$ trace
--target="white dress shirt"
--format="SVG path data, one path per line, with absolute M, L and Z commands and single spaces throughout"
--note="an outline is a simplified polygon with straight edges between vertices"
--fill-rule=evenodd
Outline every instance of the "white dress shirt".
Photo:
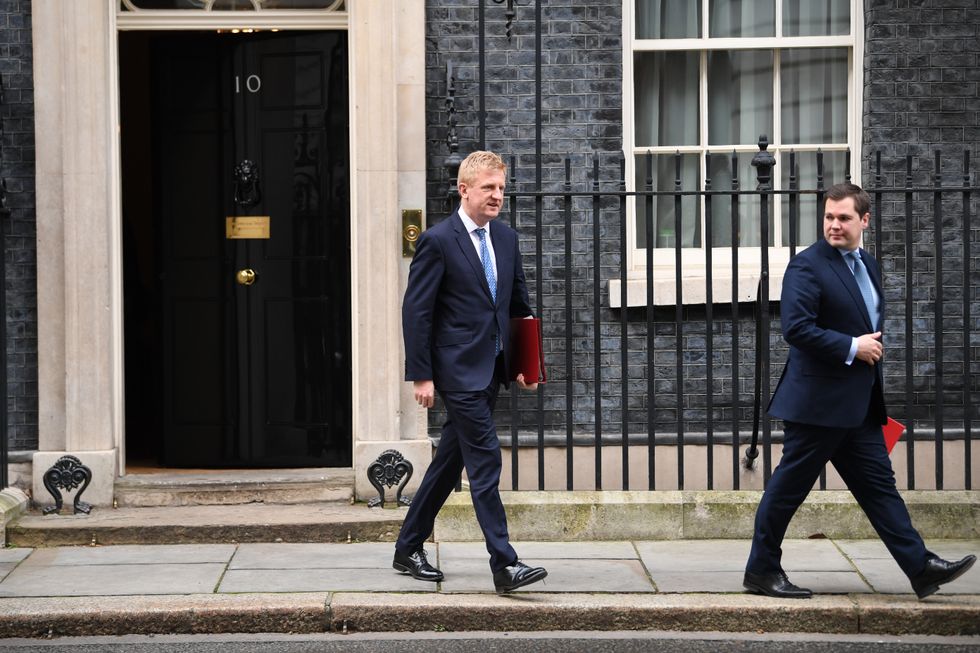
M 458 213 L 464 226 L 467 230 L 470 236 L 476 252 L 478 260 L 482 260 L 480 253 L 480 239 L 479 235 L 475 233 L 476 229 L 480 228 L 464 211 L 460 206 Z M 490 235 L 489 221 L 485 227 L 486 231 L 485 237 L 495 278 L 499 278 L 495 257 L 495 253 Z

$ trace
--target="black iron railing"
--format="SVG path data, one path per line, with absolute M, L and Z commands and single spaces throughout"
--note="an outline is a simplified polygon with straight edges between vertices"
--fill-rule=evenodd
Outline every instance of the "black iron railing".
M 791 173 L 789 189 L 772 189 L 772 160 L 761 141 L 754 190 L 736 176 L 723 189 L 712 183 L 709 168 L 702 189 L 683 188 L 678 153 L 674 189 L 656 191 L 649 173 L 641 190 L 627 191 L 625 162 L 602 166 L 598 154 L 588 161 L 564 159 L 564 180 L 556 190 L 521 189 L 517 158 L 511 158 L 509 204 L 503 216 L 521 235 L 532 305 L 543 320 L 550 383 L 540 386 L 533 400 L 513 390 L 508 410 L 499 415 L 503 446 L 511 446 L 510 486 L 529 487 L 524 478 L 535 471 L 520 463 L 529 456 L 536 459 L 536 487 L 544 489 L 556 455 L 563 460 L 566 489 L 603 489 L 609 468 L 619 467 L 615 486 L 628 489 L 685 489 L 685 471 L 704 464 L 708 489 L 738 489 L 741 466 L 752 465 L 760 452 L 762 479 L 768 482 L 781 432 L 764 411 L 785 359 L 778 314 L 778 296 L 769 297 L 770 272 L 769 248 L 754 247 L 752 264 L 745 263 L 747 246 L 740 244 L 751 216 L 762 244 L 769 242 L 776 205 L 788 215 L 788 239 L 781 244 L 791 256 L 814 239 L 800 240 L 801 203 L 810 197 L 820 230 L 824 189 L 822 154 L 817 154 L 819 176 L 810 184 Z M 979 236 L 972 219 L 978 188 L 971 181 L 969 152 L 964 154 L 962 183 L 944 186 L 937 153 L 932 186 L 916 185 L 910 171 L 903 186 L 885 186 L 880 155 L 875 155 L 868 190 L 874 201 L 871 234 L 865 244 L 881 261 L 889 310 L 887 325 L 886 397 L 891 415 L 906 424 L 907 487 L 916 488 L 916 443 L 933 441 L 936 476 L 920 486 L 944 488 L 944 443 L 962 442 L 965 470 L 954 486 L 972 489 L 972 443 L 980 383 L 971 369 L 980 335 L 971 280 L 980 270 L 971 241 Z M 702 203 L 704 242 L 711 242 L 712 211 L 721 201 L 731 205 L 731 297 L 717 301 L 714 271 L 720 264 L 711 248 L 704 248 L 704 301 L 684 303 L 685 281 L 680 237 L 673 244 L 674 303 L 665 307 L 656 301 L 653 235 L 654 204 L 665 197 L 674 202 L 675 233 L 679 234 L 685 196 Z M 645 303 L 628 294 L 628 250 L 632 246 L 645 261 Z M 645 203 L 645 243 L 630 243 L 633 203 Z M 720 445 L 729 451 L 732 481 L 718 485 L 714 475 Z M 657 455 L 666 451 L 677 460 L 674 480 L 657 481 Z M 575 481 L 576 456 L 588 456 L 594 466 L 594 483 Z M 739 297 L 739 277 L 759 276 L 756 298 Z M 630 477 L 631 456 L 646 455 L 646 478 Z M 704 460 L 685 460 L 686 445 L 704 445 Z M 572 180 L 576 165 L 591 171 L 591 181 L 576 185 Z M 608 281 L 619 278 L 618 303 L 610 295 Z M 956 290 L 958 307 L 946 299 L 942 286 Z M 757 198 L 756 215 L 747 214 L 750 197 Z M 789 153 L 788 164 L 795 173 L 796 157 Z M 955 393 L 954 415 L 948 408 Z
M 5 232 L 10 210 L 7 205 L 7 191 L 5 178 L 0 173 L 0 490 L 9 486 L 8 469 L 8 401 L 7 362 L 6 293 L 6 241 Z M 3 164 L 3 146 L 5 139 L 3 124 L 3 113 L 5 109 L 4 87 L 2 77 L 0 77 L 0 169 Z
M 521 154 L 510 158 L 506 220 L 520 233 L 532 304 L 543 319 L 549 380 L 533 397 L 511 391 L 508 410 L 497 411 L 502 443 L 510 449 L 510 487 L 668 489 L 691 487 L 689 471 L 702 472 L 708 489 L 738 488 L 745 467 L 760 468 L 763 483 L 768 482 L 781 432 L 764 411 L 785 359 L 776 294 L 769 291 L 786 258 L 821 237 L 824 190 L 833 183 L 850 180 L 850 152 L 843 158 L 844 169 L 825 176 L 824 155 L 816 152 L 816 176 L 801 180 L 795 152 L 782 153 L 780 165 L 789 171 L 783 184 L 773 184 L 771 156 L 756 155 L 757 179 L 739 179 L 738 157 L 732 153 L 729 179 L 712 179 L 712 154 L 703 163 L 704 178 L 698 187 L 684 187 L 680 154 L 675 155 L 673 188 L 656 188 L 652 154 L 645 157 L 645 174 L 627 184 L 627 162 L 617 153 L 557 157 L 544 149 L 542 1 L 476 0 L 477 68 L 466 79 L 476 78 L 476 111 L 463 124 L 477 127 L 468 149 L 487 149 L 488 138 L 487 83 L 488 27 L 494 36 L 523 34 L 528 51 L 533 35 L 533 144 L 513 142 Z M 885 385 L 890 414 L 905 423 L 906 487 L 946 487 L 946 443 L 960 445 L 965 470 L 954 486 L 972 488 L 972 431 L 980 398 L 980 374 L 973 373 L 980 339 L 979 299 L 971 282 L 980 269 L 972 241 L 980 236 L 972 221 L 977 194 L 968 152 L 963 154 L 961 182 L 944 181 L 937 152 L 930 183 L 913 174 L 914 161 L 866 157 L 863 184 L 873 197 L 872 232 L 865 245 L 881 262 L 887 303 Z M 679 234 L 692 200 L 700 213 L 701 244 L 727 240 L 724 250 L 703 246 L 703 299 L 684 295 L 700 288 L 685 279 L 684 248 Z M 461 138 L 457 129 L 458 75 L 452 60 L 446 59 L 448 209 L 458 201 L 454 188 Z M 662 207 L 673 208 L 673 265 L 657 269 L 654 214 Z M 932 479 L 916 479 L 916 446 L 932 443 L 936 471 Z M 669 305 L 655 292 L 662 275 L 672 275 Z M 721 298 L 718 271 L 726 267 L 731 277 L 730 296 Z M 739 286 L 746 274 L 759 284 L 751 298 Z M 766 248 L 784 215 L 786 237 Z M 577 467 L 594 465 L 594 479 L 576 476 Z M 643 286 L 643 299 L 630 295 L 629 279 Z M 728 469 L 731 481 L 719 481 L 717 472 Z M 468 52 L 459 52 L 463 65 L 471 63 Z M 820 488 L 828 487 L 827 474 L 820 474 Z M 432 423 L 435 432 L 441 417 L 435 410 Z M 904 182 L 893 177 L 904 166 Z M 729 224 L 711 217 L 731 215 Z M 646 458 L 645 471 L 633 462 Z M 673 455 L 675 470 L 664 464 Z

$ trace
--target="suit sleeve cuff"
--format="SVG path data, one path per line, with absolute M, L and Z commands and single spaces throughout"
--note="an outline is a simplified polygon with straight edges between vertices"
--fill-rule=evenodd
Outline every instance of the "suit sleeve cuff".
M 853 337 L 852 336 L 852 340 L 849 352 L 845 362 L 846 365 L 850 366 L 853 362 L 856 356 L 857 351 L 858 347 L 858 339 Z

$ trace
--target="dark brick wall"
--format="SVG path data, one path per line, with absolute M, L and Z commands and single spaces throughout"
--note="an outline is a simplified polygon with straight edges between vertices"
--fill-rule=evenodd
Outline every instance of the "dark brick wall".
M 865 0 L 866 34 L 864 116 L 864 184 L 875 185 L 933 187 L 938 176 L 943 186 L 977 185 L 980 148 L 980 0 Z M 928 426 L 934 423 L 941 398 L 944 430 L 962 428 L 966 395 L 971 399 L 974 438 L 980 403 L 980 228 L 976 191 L 969 206 L 973 224 L 964 230 L 964 208 L 961 193 L 949 193 L 941 203 L 941 235 L 937 246 L 934 198 L 931 192 L 913 194 L 908 214 L 904 193 L 884 195 L 881 202 L 882 262 L 891 317 L 886 324 L 890 352 L 897 353 L 887 364 L 889 403 L 903 413 L 906 400 L 913 402 L 912 414 Z M 906 317 L 912 315 L 912 386 L 906 386 Z M 969 294 L 965 294 L 963 242 L 970 242 Z M 907 252 L 913 254 L 910 298 L 906 292 Z M 937 343 L 942 344 L 941 389 L 937 383 Z M 906 220 L 912 221 L 912 240 L 909 244 L 905 232 Z M 964 326 L 968 327 L 970 350 L 964 351 Z M 970 324 L 964 325 L 964 299 L 970 312 Z M 971 152 L 970 169 L 964 169 L 966 151 Z M 942 268 L 941 283 L 937 284 L 937 262 Z M 937 305 L 938 287 L 942 287 L 942 303 Z M 966 354 L 971 360 L 969 369 L 963 368 Z M 882 158 L 878 177 L 877 154 Z M 937 170 L 936 153 L 941 159 Z
M 516 198 L 514 193 L 535 188 L 535 111 L 534 4 L 518 7 L 511 42 L 505 38 L 504 8 L 487 1 L 486 20 L 486 147 L 517 163 L 504 218 L 520 231 L 532 305 L 543 319 L 550 378 L 544 392 L 542 428 L 549 434 L 564 434 L 569 412 L 574 432 L 590 437 L 596 431 L 593 280 L 596 246 L 593 240 L 594 215 L 591 198 L 576 198 L 566 219 L 564 201 L 550 196 L 542 201 L 540 223 L 541 255 L 537 256 L 537 214 L 533 197 Z M 592 189 L 594 157 L 598 156 L 600 188 L 618 190 L 622 150 L 622 0 L 551 0 L 542 3 L 542 188 L 561 192 L 565 181 L 565 158 L 570 158 L 570 186 L 576 190 Z M 461 156 L 478 148 L 479 64 L 478 3 L 471 0 L 428 0 L 427 5 L 427 109 L 428 221 L 442 220 L 450 206 L 445 193 L 450 181 L 443 163 L 447 154 L 446 63 L 452 61 L 457 75 L 456 110 Z M 682 406 L 686 432 L 705 431 L 707 396 L 712 396 L 719 432 L 731 428 L 731 307 L 715 308 L 714 381 L 711 393 L 707 389 L 705 306 L 684 307 L 683 346 L 684 372 Z M 602 429 L 611 442 L 623 431 L 620 311 L 608 308 L 607 280 L 620 277 L 619 202 L 611 198 L 602 201 L 599 216 L 601 409 Z M 658 439 L 677 439 L 676 329 L 674 307 L 660 307 L 654 311 L 654 427 Z M 627 311 L 627 337 L 629 433 L 644 442 L 647 434 L 647 321 L 645 308 Z M 755 351 L 750 306 L 740 310 L 740 416 L 744 430 L 751 417 L 751 373 Z M 514 420 L 525 437 L 539 429 L 535 395 L 518 391 L 517 411 L 509 412 L 510 396 L 504 391 L 496 418 L 505 438 Z M 565 300 L 565 235 L 570 229 L 571 277 L 570 309 Z M 437 409 L 430 418 L 431 433 L 437 434 L 445 416 Z M 570 315 L 570 328 L 566 328 L 566 310 Z
M 5 240 L 7 309 L 6 314 L 9 430 L 8 443 L 10 450 L 37 449 L 38 438 L 37 331 L 34 110 L 31 31 L 31 8 L 29 0 L 0 0 L 0 71 L 5 89 L 4 102 L 0 109 L 3 125 L 2 158 L 0 173 L 6 180 L 11 216 L 3 221 Z
M 916 183 L 931 183 L 932 150 L 943 150 L 943 179 L 961 184 L 963 148 L 976 150 L 978 116 L 978 1 L 866 0 L 867 48 L 865 59 L 864 184 L 873 185 L 872 150 L 884 151 L 883 183 L 894 183 L 907 151 L 913 154 Z M 565 156 L 571 157 L 571 188 L 591 190 L 593 156 L 599 156 L 601 188 L 616 189 L 622 148 L 621 23 L 622 0 L 543 2 L 542 122 L 543 187 L 554 192 L 562 188 Z M 590 438 L 595 428 L 595 395 L 592 208 L 589 198 L 575 199 L 571 213 L 571 327 L 566 329 L 564 203 L 547 197 L 540 212 L 541 254 L 537 256 L 534 199 L 510 197 L 505 220 L 514 206 L 534 305 L 539 287 L 551 378 L 544 392 L 543 431 L 564 436 L 569 413 L 574 434 Z M 427 0 L 428 219 L 435 222 L 447 213 L 445 66 L 451 60 L 457 68 L 457 115 L 461 155 L 478 147 L 478 3 L 470 0 Z M 534 178 L 534 6 L 518 7 L 513 42 L 504 38 L 503 7 L 487 2 L 487 147 L 517 161 L 515 191 L 531 190 Z M 730 439 L 733 413 L 731 307 L 714 306 L 713 385 L 708 387 L 706 307 L 691 304 L 683 308 L 681 409 L 687 434 L 705 431 L 708 397 L 712 398 L 716 437 Z M 952 259 L 962 255 L 962 216 L 953 200 L 944 205 L 944 337 L 943 372 L 948 405 L 945 426 L 950 431 L 962 425 L 964 378 L 972 385 L 974 406 L 979 405 L 980 362 L 963 374 L 963 267 Z M 917 196 L 913 215 L 916 303 L 914 310 L 916 373 L 912 415 L 924 429 L 935 412 L 935 349 L 926 332 L 934 326 L 935 262 L 931 197 Z M 600 305 L 601 411 L 604 432 L 614 442 L 622 429 L 620 311 L 608 310 L 606 280 L 620 277 L 619 214 L 614 200 L 603 202 L 599 215 L 602 294 Z M 904 414 L 904 319 L 904 215 L 903 197 L 883 196 L 883 266 L 886 272 L 889 400 L 899 418 Z M 674 307 L 655 308 L 653 345 L 654 421 L 658 441 L 671 441 L 676 435 L 678 411 Z M 629 433 L 641 440 L 646 438 L 648 357 L 646 309 L 627 311 Z M 739 306 L 740 431 L 751 429 L 755 331 L 750 304 Z M 535 396 L 520 392 L 516 412 L 509 411 L 510 397 L 504 392 L 497 420 L 505 440 L 513 420 L 524 437 L 539 430 Z M 774 388 L 786 356 L 778 319 L 778 303 L 772 303 L 770 388 Z M 980 346 L 980 264 L 974 259 L 970 338 Z M 571 401 L 568 397 L 566 333 L 570 335 Z M 434 410 L 430 420 L 432 434 L 438 433 L 444 415 Z M 980 253 L 976 228 L 970 234 L 975 259 Z M 973 347 L 972 360 L 980 360 L 980 349 Z M 814 188 L 814 180 L 800 180 L 804 186 Z M 754 188 L 756 179 L 742 181 Z

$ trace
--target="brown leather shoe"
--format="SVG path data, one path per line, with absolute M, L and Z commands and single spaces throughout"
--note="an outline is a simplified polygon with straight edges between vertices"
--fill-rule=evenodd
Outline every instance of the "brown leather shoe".
M 940 585 L 948 583 L 958 578 L 973 566 L 976 560 L 976 555 L 969 555 L 956 562 L 951 562 L 937 557 L 931 558 L 926 562 L 925 569 L 918 575 L 910 579 L 913 588 L 919 599 L 923 599 L 937 591 Z
M 442 581 L 444 577 L 443 573 L 438 569 L 429 563 L 424 549 L 420 549 L 410 554 L 405 554 L 401 553 L 396 550 L 393 560 L 392 567 L 396 570 L 401 572 L 410 574 L 414 579 L 435 582 Z
M 757 574 L 746 571 L 743 580 L 743 585 L 748 591 L 776 598 L 787 598 L 800 599 L 812 597 L 812 590 L 799 587 L 790 582 L 784 571 L 773 572 L 765 574 Z

